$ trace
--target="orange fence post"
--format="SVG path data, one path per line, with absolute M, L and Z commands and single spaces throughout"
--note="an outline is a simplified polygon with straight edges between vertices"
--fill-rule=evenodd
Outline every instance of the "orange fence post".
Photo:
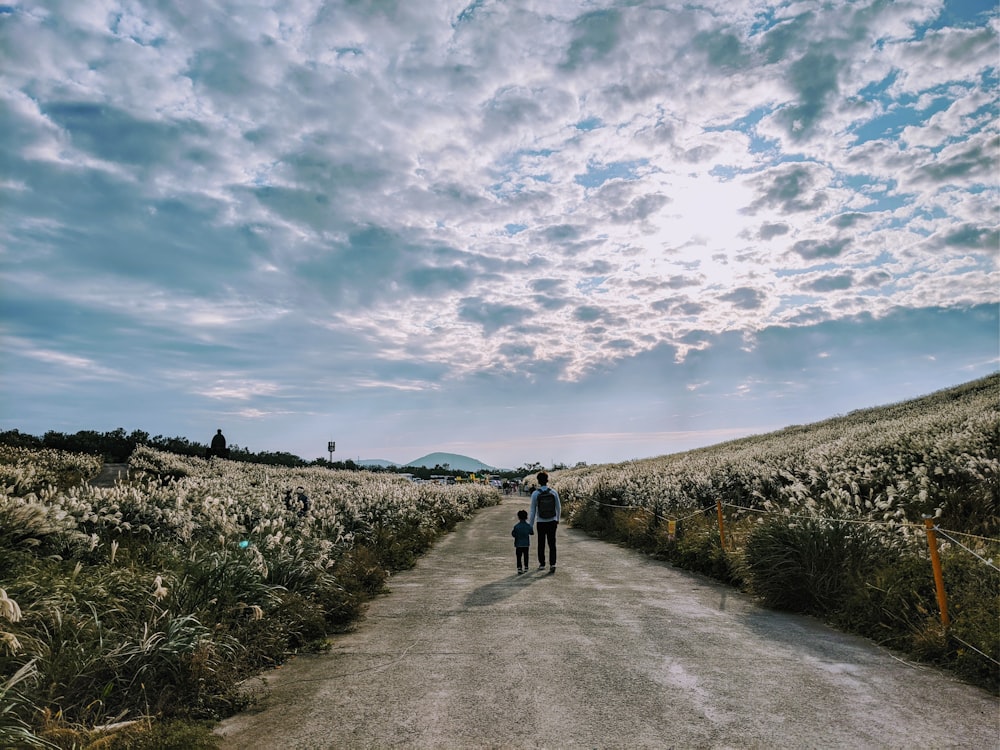
M 950 623 L 947 606 L 947 602 L 942 570 L 933 519 L 929 516 L 925 516 L 924 520 L 935 582 L 937 599 L 940 611 L 942 625 L 947 630 Z
M 717 499 L 717 516 L 719 529 L 720 541 L 722 548 L 726 549 L 726 543 L 724 527 L 722 505 L 720 499 Z

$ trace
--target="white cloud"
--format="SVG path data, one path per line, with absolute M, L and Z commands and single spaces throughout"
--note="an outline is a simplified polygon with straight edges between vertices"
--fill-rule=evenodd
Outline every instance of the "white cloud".
M 122 377 L 123 373 L 108 368 L 89 358 L 65 353 L 60 351 L 35 347 L 26 342 L 8 339 L 8 343 L 12 343 L 20 356 L 36 360 L 42 363 L 56 367 L 68 376 L 83 378 L 93 378 L 111 381 Z
M 195 388 L 193 392 L 211 399 L 246 401 L 258 396 L 269 396 L 279 393 L 282 389 L 280 385 L 275 383 L 255 381 L 233 378 L 223 378 L 205 386 Z
M 997 23 L 931 29 L 943 3 L 707 3 L 698 6 L 610 3 L 347 4 L 318 2 L 162 4 L 132 0 L 5 10 L 0 50 L 0 141 L 11 162 L 0 188 L 10 209 L 0 240 L 14 336 L 114 373 L 133 351 L 150 357 L 149 373 L 209 400 L 247 402 L 242 414 L 260 422 L 305 405 L 336 372 L 341 392 L 435 398 L 457 384 L 508 378 L 573 384 L 667 351 L 669 361 L 697 360 L 732 332 L 749 334 L 784 325 L 820 326 L 863 313 L 882 318 L 902 308 L 996 305 Z
M 913 93 L 926 91 L 945 84 L 961 81 L 974 82 L 980 73 L 990 67 L 995 67 L 996 37 L 996 27 L 983 27 L 972 29 L 951 28 L 928 31 L 921 39 L 902 41 L 889 49 L 899 74 L 894 85 L 901 93 Z

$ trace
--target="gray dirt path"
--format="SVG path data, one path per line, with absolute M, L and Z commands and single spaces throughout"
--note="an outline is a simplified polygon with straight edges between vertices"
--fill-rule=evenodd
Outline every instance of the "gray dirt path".
M 90 481 L 91 485 L 97 487 L 113 487 L 118 480 L 127 480 L 129 476 L 128 463 L 104 463 L 100 473 Z
M 355 632 L 335 638 L 329 655 L 300 657 L 266 676 L 269 695 L 257 708 L 224 721 L 217 729 L 226 750 L 240 748 L 686 748 L 1000 748 L 1000 706 L 993 696 L 928 667 L 909 664 L 868 641 L 832 630 L 812 619 L 764 610 L 733 589 L 560 526 L 558 572 L 516 575 L 511 530 L 524 499 L 514 498 L 482 511 L 443 539 L 411 569 L 389 579 L 390 593 L 375 600 Z

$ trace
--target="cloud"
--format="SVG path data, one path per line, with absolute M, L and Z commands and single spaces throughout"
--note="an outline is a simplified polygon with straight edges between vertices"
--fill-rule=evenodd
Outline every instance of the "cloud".
M 148 165 L 160 162 L 182 159 L 207 160 L 211 167 L 211 154 L 198 149 L 196 142 L 188 143 L 189 138 L 203 136 L 205 132 L 198 123 L 179 124 L 167 121 L 143 121 L 115 107 L 88 102 L 58 101 L 46 105 L 41 112 L 67 134 L 73 145 L 103 160 L 131 165 Z
M 922 166 L 917 172 L 915 180 L 919 182 L 944 183 L 951 183 L 968 180 L 974 183 L 986 184 L 996 175 L 993 171 L 997 152 L 1000 145 L 1000 136 L 993 134 L 971 138 L 969 142 L 946 147 L 936 158 Z
M 877 287 L 890 282 L 893 278 L 891 274 L 886 271 L 881 270 L 877 270 L 868 273 L 859 280 L 859 286 L 866 287 Z
M 821 189 L 816 186 L 823 184 L 825 169 L 818 164 L 800 163 L 779 166 L 769 170 L 764 170 L 759 177 L 754 178 L 751 182 L 759 196 L 745 209 L 747 213 L 755 214 L 764 209 L 776 210 L 780 214 L 791 214 L 816 211 L 827 205 L 828 195 Z
M 461 319 L 473 323 L 480 324 L 485 334 L 492 334 L 503 328 L 507 328 L 519 324 L 526 319 L 528 311 L 513 305 L 492 304 L 483 300 L 474 298 L 464 300 L 459 313 Z
M 824 275 L 808 283 L 805 287 L 808 290 L 821 293 L 851 289 L 854 285 L 854 277 L 852 273 L 848 272 L 834 275 Z
M 760 228 L 757 234 L 758 238 L 765 241 L 780 236 L 787 234 L 790 230 L 789 224 L 781 223 L 764 223 Z
M 816 51 L 810 51 L 790 65 L 788 69 L 788 82 L 797 95 L 797 101 L 779 112 L 778 119 L 783 123 L 794 139 L 811 132 L 815 124 L 824 114 L 830 100 L 838 89 L 838 69 L 840 62 L 833 54 Z
M 943 231 L 940 235 L 935 237 L 939 246 L 943 248 L 966 248 L 975 250 L 996 251 L 1000 246 L 1000 229 L 994 226 L 986 227 L 965 224 Z
M 279 392 L 281 388 L 277 383 L 258 382 L 236 379 L 220 379 L 210 385 L 196 389 L 195 393 L 214 399 L 246 401 L 258 396 L 270 396 Z
M 567 49 L 563 67 L 571 70 L 599 62 L 608 57 L 619 43 L 620 14 L 615 10 L 600 10 L 579 15 L 573 22 L 573 37 Z
M 835 258 L 841 255 L 850 244 L 850 240 L 846 238 L 835 238 L 827 240 L 800 240 L 792 245 L 792 251 L 807 261 L 828 258 Z
M 59 371 L 61 375 L 67 378 L 78 378 L 114 381 L 121 379 L 125 373 L 103 366 L 91 358 L 69 354 L 56 350 L 37 347 L 30 342 L 14 338 L 6 340 L 8 346 L 12 347 L 17 356 L 31 359 L 43 364 L 53 372 Z
M 722 70 L 735 71 L 745 66 L 749 61 L 749 56 L 740 37 L 733 33 L 726 31 L 701 32 L 692 40 L 695 47 L 705 51 L 709 64 Z
M 869 220 L 869 216 L 863 213 L 857 212 L 847 212 L 833 217 L 829 221 L 830 225 L 837 229 L 848 229 L 864 223 Z
M 780 4 L 710 1 L 696 6 L 567 2 L 541 8 L 505 3 L 217 3 L 200 7 L 140 1 L 114 7 L 104 4 L 11 5 L 0 23 L 0 275 L 4 341 L 21 341 L 7 378 L 54 411 L 63 406 L 61 367 L 87 373 L 87 389 L 120 377 L 136 414 L 170 390 L 163 407 L 192 420 L 221 409 L 295 433 L 294 414 L 318 426 L 356 393 L 380 415 L 406 413 L 393 394 L 431 403 L 474 382 L 512 381 L 519 396 L 552 383 L 547 395 L 648 362 L 660 380 L 695 362 L 733 331 L 743 346 L 762 332 L 795 325 L 807 331 L 869 313 L 869 325 L 914 308 L 976 310 L 998 303 L 996 21 L 988 16 L 957 18 L 939 3 Z M 729 395 L 753 393 L 761 379 L 749 377 Z
M 761 307 L 766 299 L 764 293 L 760 290 L 748 287 L 741 287 L 725 294 L 719 295 L 719 299 L 723 301 L 729 302 L 737 308 L 745 310 L 755 310 Z

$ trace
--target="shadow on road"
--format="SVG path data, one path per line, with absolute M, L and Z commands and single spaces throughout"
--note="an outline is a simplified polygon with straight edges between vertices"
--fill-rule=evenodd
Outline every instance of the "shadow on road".
M 509 598 L 526 586 L 539 579 L 552 574 L 547 571 L 530 571 L 526 574 L 510 576 L 488 583 L 473 590 L 466 597 L 463 603 L 467 607 L 489 606 Z

